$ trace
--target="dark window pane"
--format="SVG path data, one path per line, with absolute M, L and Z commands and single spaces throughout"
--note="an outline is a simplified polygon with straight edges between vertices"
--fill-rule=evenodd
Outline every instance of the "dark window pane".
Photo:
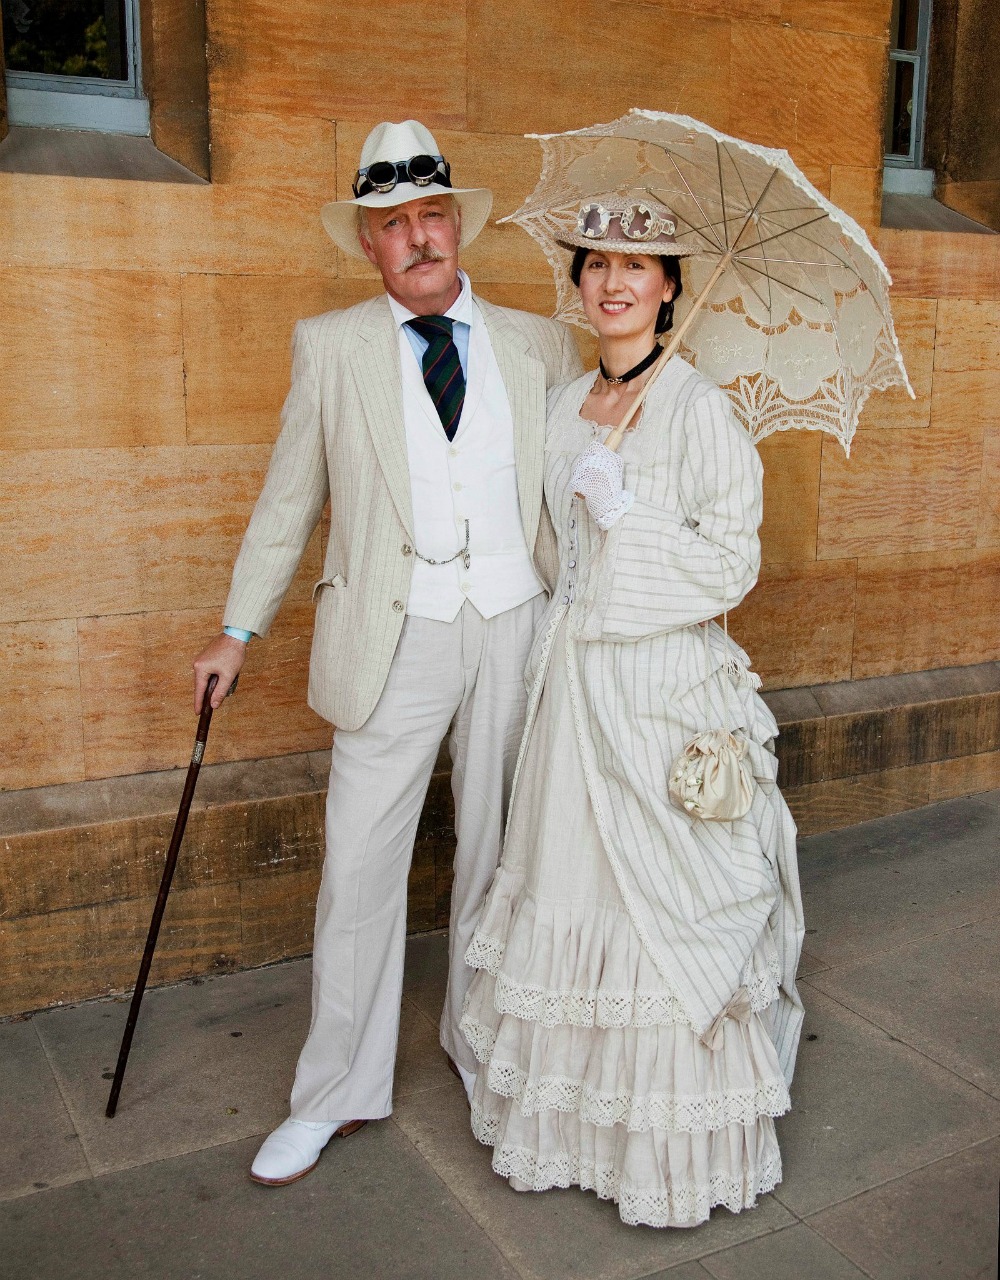
M 907 51 L 917 51 L 920 0 L 895 0 L 891 31 L 891 48 Z
M 902 61 L 891 61 L 887 119 L 886 154 L 905 157 L 911 154 L 911 146 L 914 81 L 914 63 Z
M 1 0 L 6 67 L 10 70 L 127 81 L 129 75 L 126 39 L 124 0 Z

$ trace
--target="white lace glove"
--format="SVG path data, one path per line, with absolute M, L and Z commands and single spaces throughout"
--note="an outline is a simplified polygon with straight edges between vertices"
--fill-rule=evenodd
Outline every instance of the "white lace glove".
M 570 482 L 572 490 L 584 497 L 588 510 L 602 530 L 607 530 L 630 509 L 636 496 L 623 488 L 623 462 L 619 455 L 595 439 L 584 451 L 575 463 Z

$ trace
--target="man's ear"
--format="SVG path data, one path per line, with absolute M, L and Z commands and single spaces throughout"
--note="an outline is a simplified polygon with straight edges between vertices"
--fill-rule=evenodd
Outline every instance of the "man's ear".
M 361 206 L 358 210 L 357 229 L 357 235 L 359 243 L 365 255 L 372 264 L 377 266 L 377 262 L 375 257 L 370 238 L 370 227 L 367 210 Z
M 376 266 L 378 265 L 372 246 L 365 233 L 359 229 L 358 234 L 358 239 L 362 249 L 369 262 Z

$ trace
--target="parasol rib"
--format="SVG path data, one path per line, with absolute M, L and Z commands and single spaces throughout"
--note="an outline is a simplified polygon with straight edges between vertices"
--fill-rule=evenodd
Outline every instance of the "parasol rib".
M 842 257 L 829 246 L 824 244 L 813 237 L 798 231 L 799 237 L 807 243 L 830 255 L 835 261 L 839 265 L 846 270 L 857 274 L 857 269 L 855 264 L 850 259 L 846 259 Z M 825 264 L 828 268 L 830 264 Z
M 778 174 L 779 170 L 773 169 L 760 194 L 748 213 L 743 226 L 733 243 L 733 249 L 735 250 L 747 227 L 752 224 L 756 215 L 760 205 Z M 763 247 L 761 243 L 758 247 Z
M 741 258 L 737 258 L 733 261 L 744 263 L 748 269 L 755 272 L 759 275 L 764 275 L 782 288 L 806 298 L 820 306 L 823 305 L 822 299 L 818 298 L 811 294 L 781 279 L 775 275 L 771 275 Z
M 705 225 L 710 227 L 714 224 L 707 218 L 707 214 L 704 209 L 670 151 L 664 148 L 665 153 L 670 160 L 674 168 L 684 185 L 689 195 L 705 221 Z M 717 247 L 724 252 L 728 246 L 721 243 L 717 235 L 714 237 Z
M 722 174 L 722 168 L 721 145 L 716 141 L 716 155 L 718 168 L 719 178 L 720 197 L 722 205 L 723 218 L 722 223 L 727 249 L 729 248 L 728 225 L 728 221 L 726 209 L 725 185 Z
M 806 227 L 826 219 L 828 215 L 824 213 L 817 217 L 800 224 L 795 227 L 786 229 L 780 232 L 774 234 L 761 241 L 757 247 L 762 247 L 766 244 L 789 235 L 800 233 Z M 812 244 L 817 242 L 810 241 Z M 808 240 L 807 236 L 803 238 Z
M 769 287 L 768 294 L 768 299 L 765 299 L 757 290 L 752 281 L 744 277 L 739 270 L 739 259 L 734 257 L 732 265 L 744 287 L 749 288 L 767 313 L 770 318 L 773 304 Z
M 752 202 L 751 197 L 748 190 L 739 167 L 734 160 L 728 149 L 723 149 L 734 171 L 742 189 L 746 201 L 749 206 Z
M 792 265 L 809 266 L 829 268 L 829 263 L 818 262 L 785 258 L 779 259 L 763 255 L 759 257 L 739 251 L 738 260 L 745 262 L 760 261 L 767 262 L 773 265 Z
M 773 218 L 779 214 L 796 212 L 809 213 L 813 212 L 815 206 L 788 206 L 769 210 L 765 213 L 761 215 L 762 217 Z

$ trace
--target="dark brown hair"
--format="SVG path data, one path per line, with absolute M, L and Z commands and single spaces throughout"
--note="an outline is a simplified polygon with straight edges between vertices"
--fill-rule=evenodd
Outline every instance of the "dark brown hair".
M 674 293 L 671 300 L 660 304 L 655 325 L 655 335 L 659 336 L 671 329 L 673 321 L 674 304 L 681 295 L 683 290 L 679 257 L 672 255 L 653 255 L 662 263 L 665 279 L 674 284 Z M 575 252 L 570 271 L 573 284 L 579 288 L 583 267 L 589 253 L 599 251 L 579 246 Z M 641 248 L 637 248 L 634 253 L 641 254 Z

